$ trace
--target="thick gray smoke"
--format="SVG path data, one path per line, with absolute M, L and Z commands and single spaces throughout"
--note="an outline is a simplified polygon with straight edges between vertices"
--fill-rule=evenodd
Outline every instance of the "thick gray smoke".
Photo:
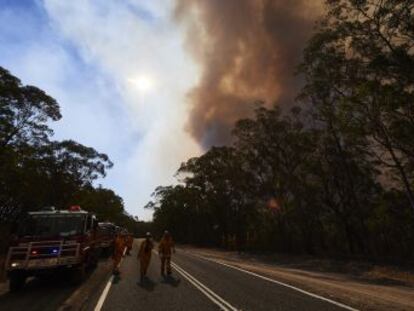
M 177 0 L 176 19 L 186 28 L 188 48 L 201 68 L 201 75 L 199 83 L 189 94 L 192 107 L 188 128 L 191 133 L 204 148 L 214 145 L 227 144 L 230 140 L 230 132 L 236 120 L 250 115 L 253 107 L 252 103 L 258 100 L 263 100 L 269 105 L 279 102 L 292 102 L 299 87 L 299 80 L 293 76 L 296 66 L 300 61 L 302 50 L 313 28 L 314 23 L 321 10 L 321 0 Z

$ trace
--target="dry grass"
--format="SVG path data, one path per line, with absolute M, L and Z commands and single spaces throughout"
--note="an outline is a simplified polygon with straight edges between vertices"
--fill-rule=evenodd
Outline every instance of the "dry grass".
M 405 286 L 414 287 L 414 272 L 404 271 L 393 267 L 381 266 L 373 266 L 370 270 L 366 271 L 363 275 L 363 277 L 379 282 Z
M 220 253 L 226 253 L 227 256 L 243 260 L 250 260 L 270 264 L 275 264 L 280 267 L 316 272 L 329 273 L 337 273 L 346 275 L 356 280 L 373 284 L 384 285 L 396 285 L 410 287 L 414 287 L 414 265 L 399 266 L 395 265 L 383 265 L 365 261 L 345 260 L 341 260 L 321 258 L 306 256 L 299 256 L 284 254 L 269 254 L 267 255 L 231 252 L 216 250 Z
M 207 257 L 214 258 L 235 266 L 258 273 L 309 291 L 338 301 L 365 311 L 387 311 L 392 310 L 399 311 L 414 310 L 414 271 L 412 267 L 388 266 L 365 262 L 326 259 L 278 254 L 263 255 L 232 252 L 215 249 L 189 247 L 182 247 L 185 251 Z

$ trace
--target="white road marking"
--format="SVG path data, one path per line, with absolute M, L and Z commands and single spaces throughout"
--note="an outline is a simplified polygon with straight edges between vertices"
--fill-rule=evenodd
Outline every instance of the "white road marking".
M 346 305 L 335 301 L 328 298 L 323 297 L 301 289 L 296 287 L 264 276 L 244 269 L 228 264 L 216 259 L 207 258 L 203 256 L 197 255 L 193 255 L 193 256 L 201 258 L 208 261 L 214 262 L 221 265 L 240 271 L 270 282 L 289 288 L 315 298 L 335 305 L 348 310 L 355 311 L 359 311 L 359 310 Z
M 102 307 L 109 292 L 111 286 L 113 282 L 114 276 L 112 275 L 106 285 L 102 293 L 94 310 L 95 311 L 100 311 Z
M 214 303 L 219 306 L 220 309 L 224 311 L 237 311 L 239 310 L 226 301 L 221 297 L 206 286 L 189 273 L 175 263 L 171 262 L 172 267 L 192 284 L 192 285 L 198 289 Z M 158 251 L 153 250 L 153 252 L 159 255 Z
M 198 289 L 213 302 L 220 307 L 221 310 L 227 311 L 231 310 L 233 311 L 237 311 L 238 309 L 234 307 L 229 303 L 210 289 L 195 278 L 190 274 L 176 264 L 172 262 L 172 267 L 185 278 L 194 286 Z
M 94 310 L 95 311 L 100 311 L 105 301 L 111 287 L 113 283 L 114 277 L 112 274 L 106 285 L 100 297 Z M 123 256 L 125 256 L 126 250 L 124 247 Z M 122 262 L 123 257 L 122 257 L 120 262 L 119 265 L 120 266 Z

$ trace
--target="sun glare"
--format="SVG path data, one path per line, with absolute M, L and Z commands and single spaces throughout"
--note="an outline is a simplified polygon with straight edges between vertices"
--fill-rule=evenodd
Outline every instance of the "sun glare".
M 154 88 L 154 82 L 152 78 L 146 75 L 141 75 L 133 77 L 127 79 L 128 82 L 137 90 L 141 93 L 147 93 L 153 90 Z

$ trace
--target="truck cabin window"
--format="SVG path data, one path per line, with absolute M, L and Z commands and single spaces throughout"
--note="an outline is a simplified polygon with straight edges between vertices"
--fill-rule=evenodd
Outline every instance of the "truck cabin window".
M 24 223 L 19 229 L 19 236 L 55 237 L 66 237 L 79 234 L 83 232 L 85 216 L 81 215 L 31 215 Z

